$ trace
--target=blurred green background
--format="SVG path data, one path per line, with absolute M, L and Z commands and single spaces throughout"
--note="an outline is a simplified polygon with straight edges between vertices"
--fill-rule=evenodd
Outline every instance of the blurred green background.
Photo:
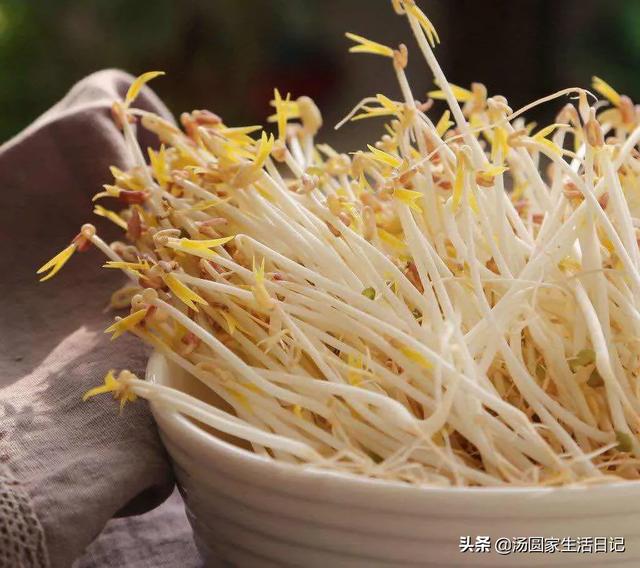
M 221 115 L 229 125 L 261 123 L 269 112 L 268 104 L 274 85 L 297 96 L 305 93 L 316 99 L 326 119 L 323 138 L 335 143 L 334 125 L 360 98 L 376 92 L 398 95 L 391 66 L 380 57 L 347 54 L 346 30 L 395 46 L 405 40 L 410 50 L 410 78 L 416 98 L 421 98 L 432 85 L 432 77 L 420 58 L 405 21 L 394 14 L 386 0 L 0 0 L 0 140 L 7 140 L 65 94 L 73 83 L 92 71 L 114 66 L 136 74 L 148 70 L 163 69 L 168 75 L 153 82 L 153 87 L 176 115 L 185 110 L 208 108 Z M 640 0 L 484 0 L 424 0 L 419 2 L 439 30 L 442 42 L 436 52 L 450 81 L 465 85 L 476 79 L 488 85 L 490 93 L 507 95 L 514 108 L 540 96 L 570 85 L 589 86 L 591 74 L 598 74 L 632 97 L 640 93 Z M 338 144 L 344 151 L 359 145 L 379 131 L 380 123 L 347 125 Z M 560 103 L 536 111 L 550 117 L 559 109 Z

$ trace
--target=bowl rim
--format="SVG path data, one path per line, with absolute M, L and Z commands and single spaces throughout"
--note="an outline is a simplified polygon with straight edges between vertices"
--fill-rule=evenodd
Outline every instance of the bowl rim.
M 397 481 L 367 477 L 340 471 L 333 471 L 312 466 L 305 466 L 269 459 L 228 442 L 200 428 L 178 412 L 155 402 L 148 401 L 156 421 L 171 424 L 177 434 L 196 438 L 201 444 L 213 446 L 238 460 L 244 460 L 255 466 L 283 474 L 290 474 L 299 477 L 306 477 L 310 480 L 327 480 L 331 479 L 349 484 L 358 483 L 363 487 L 375 490 L 388 490 L 415 491 L 421 494 L 454 495 L 471 495 L 491 497 L 510 496 L 535 497 L 564 495 L 581 498 L 588 492 L 590 498 L 595 498 L 597 493 L 606 493 L 610 498 L 620 492 L 629 497 L 628 491 L 635 489 L 640 491 L 640 480 L 593 484 L 578 483 L 569 485 L 547 487 L 529 486 L 470 486 L 472 487 L 414 485 Z M 165 364 L 167 369 L 177 368 L 182 372 L 187 372 L 155 349 L 150 356 L 145 370 L 146 380 L 157 383 L 158 368 Z

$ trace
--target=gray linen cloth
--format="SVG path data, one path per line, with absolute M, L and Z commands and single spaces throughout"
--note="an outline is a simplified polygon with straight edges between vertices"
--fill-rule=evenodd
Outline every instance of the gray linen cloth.
M 110 118 L 111 102 L 122 98 L 133 78 L 121 71 L 109 70 L 95 73 L 74 86 L 66 97 L 0 149 L 0 187 L 3 197 L 0 207 L 0 568 L 76 566 L 80 568 L 111 566 L 155 567 L 200 565 L 178 493 L 156 510 L 144 515 L 169 497 L 174 485 L 171 469 L 146 403 L 129 404 L 120 417 L 116 403 L 105 395 L 84 403 L 80 399 L 86 390 L 100 383 L 107 369 L 126 367 L 143 374 L 147 353 L 137 340 L 125 336 L 112 343 L 103 332 L 115 315 L 104 311 L 111 292 L 121 284 L 120 275 L 99 268 L 104 260 L 96 250 L 74 256 L 55 279 L 39 284 L 34 270 L 67 245 L 84 221 L 91 220 L 103 235 L 109 236 L 109 222 L 91 215 L 91 196 L 110 180 L 109 165 L 129 166 L 121 136 Z M 169 111 L 146 86 L 135 104 L 171 118 Z M 155 144 L 152 138 L 141 140 L 145 146 Z

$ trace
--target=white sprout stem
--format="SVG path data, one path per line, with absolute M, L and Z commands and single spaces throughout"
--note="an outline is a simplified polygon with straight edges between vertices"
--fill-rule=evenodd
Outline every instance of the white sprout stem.
M 272 434 L 246 424 L 241 423 L 222 412 L 216 412 L 216 408 L 203 402 L 196 398 L 171 388 L 135 379 L 130 379 L 128 384 L 136 394 L 146 399 L 172 408 L 220 431 L 264 446 L 273 448 L 290 454 L 306 461 L 313 461 L 321 458 L 307 443 L 298 442 L 276 434 Z

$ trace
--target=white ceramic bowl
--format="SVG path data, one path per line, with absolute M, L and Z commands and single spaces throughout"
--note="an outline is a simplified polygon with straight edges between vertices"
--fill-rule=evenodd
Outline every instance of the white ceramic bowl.
M 640 566 L 640 484 L 633 482 L 605 486 L 547 489 L 428 488 L 360 478 L 276 462 L 257 455 L 203 429 L 190 420 L 163 406 L 151 405 L 161 436 L 171 456 L 198 546 L 210 566 L 270 567 L 293 566 L 332 568 L 352 567 L 483 566 Z M 494 552 L 459 552 L 460 536 L 490 536 L 493 542 L 500 537 L 624 537 L 626 553 L 591 553 L 565 552 L 498 555 Z M 204 397 L 208 389 L 157 353 L 149 359 L 147 380 L 180 388 Z M 570 548 L 575 540 L 563 545 Z

